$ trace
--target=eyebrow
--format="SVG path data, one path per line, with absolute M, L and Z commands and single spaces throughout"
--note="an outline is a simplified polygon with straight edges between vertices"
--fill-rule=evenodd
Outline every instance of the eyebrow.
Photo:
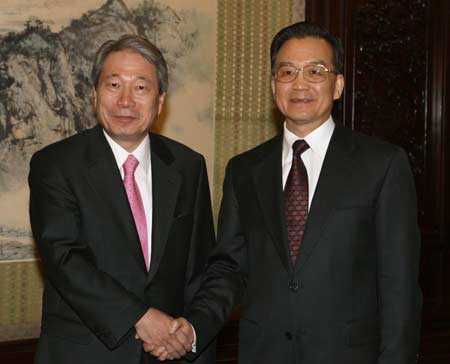
M 323 60 L 313 60 L 305 63 L 305 65 L 322 65 L 328 67 L 326 62 Z M 278 63 L 277 67 L 289 65 L 287 66 L 294 66 L 296 65 L 292 62 L 281 62 L 279 63 Z
M 108 79 L 116 77 L 120 77 L 119 74 L 113 73 L 115 74 L 105 75 L 105 79 Z
M 105 76 L 105 79 L 109 79 L 117 77 L 120 78 L 121 76 L 120 74 L 115 73 Z M 151 83 L 152 83 L 152 81 L 144 76 L 137 76 L 136 79 L 145 81 Z

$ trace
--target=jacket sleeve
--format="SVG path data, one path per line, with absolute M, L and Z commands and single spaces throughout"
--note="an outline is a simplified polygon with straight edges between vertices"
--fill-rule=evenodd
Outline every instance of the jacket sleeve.
M 420 247 L 420 234 L 417 222 L 416 195 L 413 178 L 406 155 L 403 150 L 398 148 L 392 158 L 384 179 L 378 198 L 375 217 L 376 229 L 379 303 L 381 320 L 381 343 L 378 364 L 415 364 L 419 345 L 422 297 L 418 282 Z
M 200 290 L 194 299 L 187 314 L 187 318 L 195 328 L 197 335 L 197 348 L 201 351 L 218 333 L 230 315 L 240 294 L 243 284 L 243 277 L 242 272 L 246 257 L 246 243 L 240 227 L 238 206 L 233 186 L 232 163 L 230 162 L 227 168 L 223 189 L 223 196 L 219 215 L 218 232 L 218 244 L 209 258 L 205 275 Z
M 190 248 L 188 262 L 186 271 L 185 294 L 184 300 L 186 312 L 194 297 L 200 287 L 207 262 L 210 253 L 215 244 L 214 227 L 212 213 L 209 187 L 205 162 L 203 158 L 201 160 L 201 167 L 199 173 L 195 200 L 192 233 L 190 241 Z M 196 353 L 191 353 L 187 355 L 187 359 L 194 360 L 194 364 L 210 364 L 215 363 L 216 355 L 216 347 L 215 342 L 210 343 L 206 346 L 199 347 L 197 338 Z
M 133 330 L 135 322 L 146 312 L 146 305 L 140 299 L 130 292 L 112 277 L 99 268 L 87 242 L 83 238 L 80 227 L 82 223 L 77 199 L 71 188 L 67 178 L 48 153 L 39 152 L 33 156 L 30 165 L 29 181 L 30 191 L 30 217 L 32 230 L 44 268 L 45 278 L 59 294 L 65 302 L 76 314 L 75 321 L 79 319 L 98 337 L 111 349 L 117 347 L 126 336 Z

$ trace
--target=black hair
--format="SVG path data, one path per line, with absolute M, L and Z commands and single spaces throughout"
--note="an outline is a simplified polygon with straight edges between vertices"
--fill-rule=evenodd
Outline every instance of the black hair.
M 338 74 L 343 74 L 344 62 L 344 51 L 340 40 L 334 37 L 325 30 L 314 24 L 309 22 L 303 21 L 288 26 L 280 30 L 273 39 L 270 50 L 271 64 L 271 68 L 274 69 L 277 55 L 284 43 L 291 39 L 300 39 L 308 37 L 319 38 L 324 40 L 331 46 L 333 53 L 333 59 L 334 71 Z

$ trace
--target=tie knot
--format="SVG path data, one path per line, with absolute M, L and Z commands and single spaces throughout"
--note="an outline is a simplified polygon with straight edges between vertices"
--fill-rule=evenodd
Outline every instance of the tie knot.
M 298 140 L 292 145 L 294 156 L 299 156 L 310 147 L 304 139 L 300 139 L 302 140 Z
M 126 176 L 130 176 L 134 175 L 134 173 L 139 163 L 139 162 L 131 153 L 127 158 L 123 165 L 124 171 L 124 175 Z

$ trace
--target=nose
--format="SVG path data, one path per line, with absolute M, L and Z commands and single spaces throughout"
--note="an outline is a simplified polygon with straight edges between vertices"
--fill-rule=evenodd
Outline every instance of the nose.
M 119 96 L 117 100 L 117 104 L 121 107 L 127 108 L 130 107 L 134 107 L 135 103 L 132 92 L 129 87 L 123 87 L 120 92 Z
M 297 77 L 292 81 L 293 83 L 293 88 L 301 90 L 304 89 L 308 89 L 309 87 L 309 83 L 304 79 L 303 70 L 298 70 Z

